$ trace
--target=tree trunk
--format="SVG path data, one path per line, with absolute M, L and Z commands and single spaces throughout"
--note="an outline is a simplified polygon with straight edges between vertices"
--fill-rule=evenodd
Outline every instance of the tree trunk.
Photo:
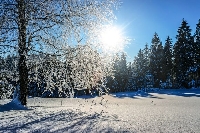
M 27 52 L 26 43 L 26 27 L 25 10 L 25 1 L 23 0 L 19 0 L 18 3 L 18 18 L 19 36 L 19 40 L 18 44 L 19 48 L 18 53 L 19 51 L 19 65 L 18 63 L 19 69 L 19 81 L 20 87 L 19 100 L 23 106 L 27 104 L 27 95 L 28 77 L 28 71 L 26 61 Z

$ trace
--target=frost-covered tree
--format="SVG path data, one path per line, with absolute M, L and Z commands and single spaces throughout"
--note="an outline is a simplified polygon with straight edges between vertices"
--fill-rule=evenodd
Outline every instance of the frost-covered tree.
M 80 91 L 85 91 L 88 93 L 91 91 L 97 90 L 102 86 L 101 81 L 105 75 L 104 72 L 104 66 L 102 62 L 102 58 L 101 58 L 99 53 L 90 46 L 88 45 L 76 45 L 78 46 L 68 47 L 65 51 L 65 58 L 62 60 L 55 56 L 45 55 L 34 55 L 31 63 L 35 64 L 29 73 L 30 80 L 29 87 L 29 95 L 33 96 L 50 97 L 72 97 Z M 39 65 L 36 61 L 40 61 Z
M 69 48 L 69 51 L 68 55 L 66 57 L 66 64 L 68 68 L 67 69 L 67 76 L 69 76 L 68 80 L 69 79 L 71 79 L 73 81 L 74 85 L 70 87 L 75 88 L 79 90 L 81 89 L 85 89 L 90 90 L 98 85 L 98 83 L 104 75 L 103 68 L 105 66 L 103 66 L 101 58 L 98 52 L 90 47 L 89 45 L 78 45 L 77 47 L 73 48 L 72 53 L 70 53 L 71 50 Z
M 86 38 L 90 35 L 93 35 L 92 32 L 106 22 L 108 22 L 113 18 L 113 14 L 112 10 L 117 4 L 117 0 L 85 0 L 83 1 L 75 0 L 15 0 L 0 0 L 0 42 L 1 50 L 8 46 L 17 52 L 19 57 L 18 67 L 19 71 L 19 78 L 20 92 L 19 99 L 22 105 L 26 105 L 27 101 L 26 99 L 27 95 L 28 79 L 28 71 L 27 62 L 30 51 L 37 51 L 42 52 L 37 48 L 41 47 L 47 52 L 51 54 L 56 53 L 63 49 L 63 45 L 68 45 L 71 43 L 78 43 L 83 37 Z

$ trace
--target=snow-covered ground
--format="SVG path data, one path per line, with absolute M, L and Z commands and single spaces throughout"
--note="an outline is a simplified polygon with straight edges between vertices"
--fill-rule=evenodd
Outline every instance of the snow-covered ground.
M 192 90 L 161 90 L 149 93 L 141 92 L 135 92 L 117 93 L 94 98 L 86 97 L 70 99 L 56 98 L 55 99 L 49 98 L 28 98 L 28 108 L 20 108 L 10 100 L 0 100 L 0 133 L 27 132 L 27 133 L 34 132 L 53 132 L 57 133 L 70 132 L 138 132 L 189 132 L 194 132 L 198 133 L 200 130 L 200 89 L 194 89 Z

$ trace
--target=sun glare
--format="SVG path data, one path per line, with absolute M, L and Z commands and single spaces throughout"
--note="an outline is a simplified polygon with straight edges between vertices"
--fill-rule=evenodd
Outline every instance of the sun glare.
M 100 40 L 102 45 L 102 49 L 107 52 L 117 52 L 123 50 L 124 46 L 124 40 L 125 40 L 123 36 L 122 31 L 120 28 L 113 26 L 108 26 L 102 30 L 100 34 Z

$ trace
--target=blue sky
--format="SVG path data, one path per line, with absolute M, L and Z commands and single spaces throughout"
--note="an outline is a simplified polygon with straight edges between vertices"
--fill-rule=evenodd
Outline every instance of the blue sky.
M 113 24 L 124 27 L 124 32 L 126 36 L 132 39 L 131 43 L 124 49 L 128 55 L 128 61 L 132 61 L 137 54 L 140 48 L 144 48 L 144 46 L 147 42 L 151 46 L 151 39 L 156 31 L 164 45 L 164 43 L 168 35 L 172 38 L 174 44 L 175 40 L 176 41 L 175 37 L 177 34 L 178 27 L 180 27 L 183 17 L 187 21 L 189 25 L 192 30 L 192 34 L 195 31 L 196 25 L 200 17 L 200 0 L 122 0 L 123 3 L 120 8 L 115 13 L 117 20 Z

